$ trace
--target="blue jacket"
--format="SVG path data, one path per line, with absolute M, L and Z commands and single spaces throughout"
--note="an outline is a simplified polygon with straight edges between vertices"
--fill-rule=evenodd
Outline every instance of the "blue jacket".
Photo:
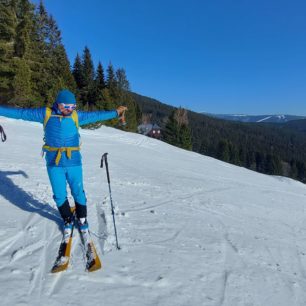
M 45 144 L 51 147 L 61 148 L 62 147 L 78 147 L 80 143 L 78 130 L 71 116 L 57 117 L 53 117 L 51 116 L 45 128 Z M 43 123 L 46 112 L 46 107 L 40 108 L 24 108 L 26 109 L 0 106 L 0 116 Z M 79 125 L 90 124 L 99 121 L 103 121 L 113 119 L 119 117 L 116 110 L 111 111 L 97 111 L 91 112 L 77 111 L 78 115 Z M 63 153 L 58 166 L 62 167 L 73 166 L 77 166 L 81 165 L 81 156 L 80 151 L 73 151 L 70 160 L 65 153 Z M 57 155 L 57 151 L 46 151 L 46 158 L 47 166 L 55 166 L 55 160 Z M 57 107 L 56 102 L 52 108 L 52 114 L 57 115 L 61 114 Z

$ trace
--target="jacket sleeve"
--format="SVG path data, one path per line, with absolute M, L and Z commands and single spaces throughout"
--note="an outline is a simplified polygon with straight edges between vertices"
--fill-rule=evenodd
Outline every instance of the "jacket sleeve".
M 113 110 L 109 111 L 98 111 L 90 112 L 78 111 L 78 116 L 79 124 L 82 125 L 93 123 L 100 121 L 104 121 L 113 119 L 118 117 L 118 114 L 116 110 Z
M 36 122 L 43 123 L 46 111 L 46 107 L 38 108 L 17 108 L 2 106 L 0 104 L 0 116 L 8 117 L 9 118 L 20 119 L 28 121 L 32 121 Z

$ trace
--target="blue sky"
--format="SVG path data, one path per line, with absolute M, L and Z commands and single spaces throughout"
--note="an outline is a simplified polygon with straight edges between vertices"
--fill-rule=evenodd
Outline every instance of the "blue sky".
M 176 0 L 87 0 L 44 0 L 47 11 L 54 16 L 62 32 L 63 41 L 72 64 L 77 53 L 81 54 L 85 46 L 89 47 L 96 65 L 100 59 L 105 68 L 111 60 L 115 68 L 124 67 L 133 91 L 175 106 L 181 106 L 196 111 L 204 111 L 213 113 L 286 114 L 306 115 L 306 1 L 298 0 L 193 0 L 186 1 Z

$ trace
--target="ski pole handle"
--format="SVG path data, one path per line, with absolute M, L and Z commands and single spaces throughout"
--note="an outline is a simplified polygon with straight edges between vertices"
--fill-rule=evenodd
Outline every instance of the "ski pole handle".
M 7 138 L 3 128 L 0 124 L 0 133 L 2 142 L 5 142 Z
M 107 164 L 107 157 L 108 153 L 104 153 L 101 158 L 101 163 L 100 168 L 103 168 L 103 164 L 104 158 Z
M 108 168 L 108 164 L 107 157 L 108 153 L 104 153 L 101 158 L 101 163 L 100 167 L 103 168 L 103 161 L 105 161 L 107 176 L 108 184 L 110 184 L 110 177 Z

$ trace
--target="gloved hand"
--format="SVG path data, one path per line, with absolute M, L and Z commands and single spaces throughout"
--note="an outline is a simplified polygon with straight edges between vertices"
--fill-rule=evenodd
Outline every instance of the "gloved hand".
M 116 110 L 118 114 L 118 117 L 121 117 L 124 113 L 124 112 L 128 110 L 129 109 L 125 106 L 119 106 Z

